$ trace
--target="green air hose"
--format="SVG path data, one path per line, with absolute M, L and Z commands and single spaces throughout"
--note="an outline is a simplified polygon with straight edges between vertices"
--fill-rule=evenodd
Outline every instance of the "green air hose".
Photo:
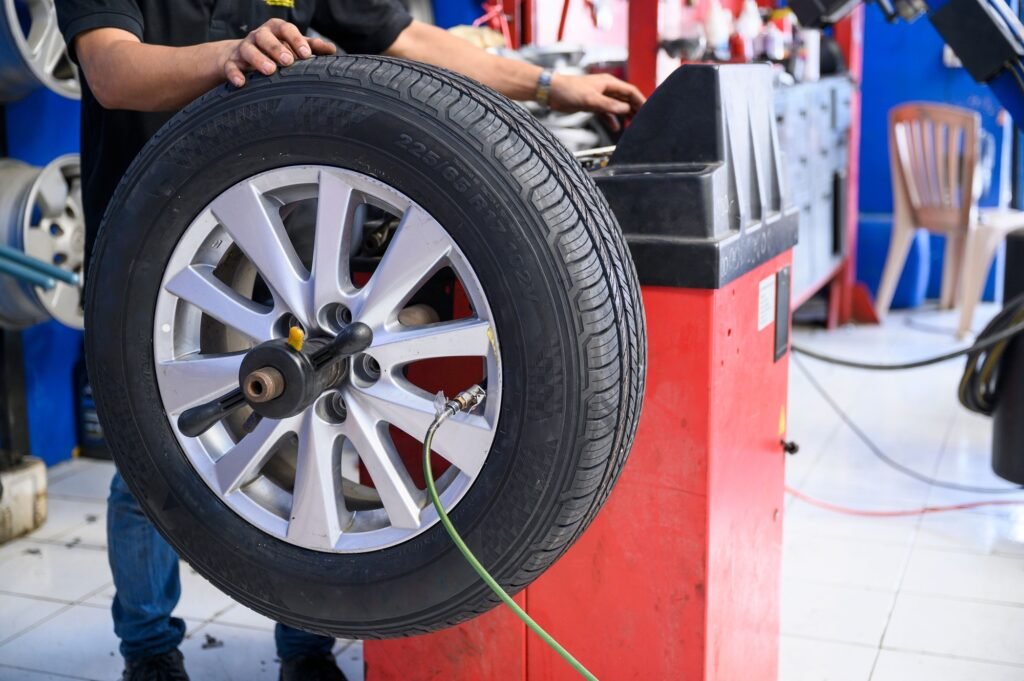
M 479 391 L 480 397 L 470 404 L 470 408 L 481 400 L 483 392 L 479 387 L 474 386 L 446 404 L 428 428 L 423 444 L 423 464 L 428 493 L 442 524 L 456 546 L 474 570 L 493 592 L 532 630 L 575 670 L 584 678 L 590 681 L 597 681 L 597 677 L 588 670 L 523 610 L 494 579 L 475 556 L 458 533 L 449 518 L 442 505 L 435 486 L 430 459 L 431 445 L 435 433 L 444 420 L 467 407 L 467 394 L 474 390 Z

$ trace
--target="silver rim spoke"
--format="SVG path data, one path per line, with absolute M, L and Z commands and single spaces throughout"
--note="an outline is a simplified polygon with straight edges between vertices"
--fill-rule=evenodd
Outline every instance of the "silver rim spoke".
M 437 413 L 433 400 L 412 386 L 404 387 L 395 382 L 382 380 L 371 387 L 360 391 L 358 398 L 366 403 L 379 419 L 394 426 L 421 441 L 426 431 Z M 472 414 L 460 414 L 449 419 L 437 433 L 433 441 L 433 450 L 468 475 L 475 477 L 482 467 L 493 438 L 492 428 L 485 418 Z
M 77 69 L 67 57 L 67 50 L 57 20 L 57 15 L 53 0 L 26 0 L 20 3 L 7 0 L 0 8 L 0 25 L 0 52 L 5 56 L 5 63 L 0 66 L 0 77 L 5 95 L 10 102 L 18 99 L 41 85 L 62 96 L 74 99 L 80 99 L 81 89 L 77 79 Z M 20 8 L 28 9 L 28 23 L 24 22 Z
M 489 323 L 478 319 L 468 319 L 449 322 L 445 322 L 416 327 L 393 332 L 381 332 L 376 335 L 371 353 L 381 366 L 390 368 L 416 361 L 458 356 L 486 356 L 491 347 L 491 327 Z
M 252 183 L 244 183 L 230 189 L 216 199 L 211 205 L 211 211 L 231 236 L 235 243 L 252 262 L 278 302 L 308 328 L 310 324 L 307 296 L 306 272 L 286 232 L 280 216 L 276 210 L 257 188 Z
M 304 414 L 299 436 L 298 458 L 292 506 L 287 532 L 288 539 L 302 545 L 328 549 L 333 548 L 341 532 L 341 515 L 348 517 L 348 513 L 339 502 L 338 479 L 334 464 L 335 446 L 339 436 L 338 430 L 322 420 L 311 408 Z
M 373 482 L 392 525 L 399 528 L 414 529 L 420 527 L 420 510 L 424 495 L 415 486 L 397 451 L 389 439 L 382 437 L 381 423 L 363 409 L 357 398 L 349 401 L 349 416 L 345 425 L 345 435 L 354 445 Z
M 501 396 L 499 352 L 491 310 L 476 275 L 446 230 L 410 199 L 371 177 L 336 168 L 294 165 L 253 176 L 222 193 L 186 229 L 166 268 L 163 288 L 158 296 L 153 332 L 156 373 L 164 408 L 186 456 L 214 492 L 240 516 L 275 537 L 312 550 L 338 552 L 375 551 L 410 540 L 437 522 L 424 490 L 418 488 L 407 465 L 390 426 L 420 442 L 435 413 L 434 398 L 407 379 L 403 366 L 422 360 L 476 357 L 489 394 L 477 414 L 460 414 L 448 420 L 434 439 L 434 451 L 453 465 L 436 479 L 443 505 L 450 511 L 467 493 L 484 466 L 496 432 Z M 353 358 L 345 381 L 298 415 L 280 420 L 264 417 L 246 434 L 239 418 L 228 418 L 196 439 L 183 436 L 176 426 L 179 414 L 238 388 L 238 370 L 248 348 L 284 334 L 283 315 L 293 314 L 313 339 L 335 334 L 343 311 L 332 306 L 345 306 L 352 318 L 373 328 L 374 341 L 362 357 Z M 469 302 L 473 316 L 414 325 L 412 321 L 442 319 L 429 303 L 427 280 L 449 267 Z M 371 263 L 379 243 L 387 245 L 363 288 L 355 288 L 350 262 Z M 356 253 L 357 217 L 365 212 L 373 238 L 370 252 Z M 274 301 L 258 303 L 257 276 L 265 283 Z M 398 315 L 415 295 L 418 315 Z M 431 284 L 449 282 L 447 271 Z M 316 202 L 315 218 L 307 209 L 311 200 Z
M 169 387 L 162 394 L 166 411 L 172 415 L 176 415 L 190 408 L 224 395 L 238 385 L 238 373 L 244 353 L 237 353 L 228 355 L 198 355 L 194 357 L 162 362 L 157 367 L 160 383 Z
M 272 337 L 275 323 L 274 315 L 258 304 L 246 299 L 219 280 L 213 274 L 213 267 L 208 265 L 192 265 L 178 272 L 165 286 L 167 291 L 192 304 L 210 316 L 254 341 L 262 341 Z
M 30 47 L 44 72 L 51 74 L 64 55 L 66 50 L 64 39 L 58 27 L 55 14 L 50 14 L 45 27 L 38 42 Z
M 52 217 L 62 214 L 68 204 L 70 197 L 70 189 L 67 178 L 62 174 L 59 168 L 51 166 L 40 175 L 38 187 L 39 192 L 37 199 L 39 205 L 45 217 Z
M 38 171 L 15 161 L 5 160 L 0 164 L 0 183 L 9 202 L 13 198 L 17 204 L 10 216 L 8 240 L 29 256 L 83 277 L 85 229 L 82 215 L 79 159 L 77 155 L 60 156 Z M 81 288 L 59 282 L 50 290 L 25 286 L 21 289 L 34 300 L 29 303 L 36 308 L 36 303 L 52 317 L 73 328 L 82 328 Z M 14 307 L 17 301 L 7 300 L 0 307 Z
M 283 436 L 291 432 L 292 424 L 290 420 L 282 420 L 262 419 L 252 432 L 246 435 L 220 457 L 214 464 L 215 473 L 222 493 L 228 496 L 253 479 L 272 454 L 275 446 Z
M 423 210 L 415 206 L 406 210 L 391 242 L 375 272 L 363 290 L 363 301 L 359 309 L 352 311 L 359 319 L 375 330 L 380 328 L 398 314 L 399 309 L 428 277 L 437 270 L 451 251 L 453 243 L 446 231 Z
M 353 212 L 356 203 L 354 189 L 335 174 L 328 171 L 320 171 L 319 178 L 316 227 L 312 277 L 313 281 L 314 311 L 348 296 L 352 287 L 348 264 L 351 252 Z
M 54 253 L 54 241 L 53 237 L 48 231 L 41 228 L 31 228 L 24 231 L 23 241 L 24 245 L 23 248 L 26 253 L 41 254 L 50 253 Z

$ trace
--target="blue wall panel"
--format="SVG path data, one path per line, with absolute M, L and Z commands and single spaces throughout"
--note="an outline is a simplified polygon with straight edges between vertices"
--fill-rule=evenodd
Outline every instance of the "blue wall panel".
M 997 151 L 991 184 L 979 202 L 981 206 L 999 206 L 1000 185 L 1010 182 L 1004 175 L 999 151 L 1004 145 L 1005 128 L 997 119 L 1002 107 L 987 87 L 974 82 L 962 68 L 949 68 L 942 64 L 943 42 L 926 18 L 911 24 L 887 24 L 877 8 L 868 6 L 866 13 L 864 44 L 864 71 L 862 93 L 862 120 L 859 209 L 864 214 L 891 213 L 893 202 L 888 143 L 888 113 L 891 108 L 909 101 L 928 101 L 965 107 L 980 112 L 984 129 L 994 135 Z M 858 280 L 871 280 L 885 258 L 885 251 L 858 248 Z M 933 297 L 942 267 L 942 244 L 932 244 L 929 269 L 929 297 Z M 1001 252 L 990 273 L 984 299 L 992 300 L 999 294 L 996 278 L 1002 256 Z
M 457 25 L 470 24 L 485 12 L 482 8 L 483 0 L 434 0 L 433 5 L 436 25 L 446 29 Z
M 962 68 L 948 68 L 942 65 L 942 40 L 927 20 L 922 19 L 912 24 L 887 24 L 876 7 L 868 6 L 866 13 L 864 44 L 864 69 L 862 95 L 861 167 L 859 209 L 865 213 L 889 213 L 892 209 L 892 193 L 888 151 L 888 113 L 891 108 L 909 101 L 925 101 L 950 104 L 973 109 L 981 114 L 983 127 L 995 136 L 997 148 L 1003 144 L 1003 128 L 995 121 L 1002 106 L 987 87 L 973 82 Z M 1001 180 L 998 155 L 993 182 L 979 203 L 983 206 L 998 205 L 998 187 Z
M 81 354 L 82 334 L 51 321 L 25 330 L 23 336 L 30 443 L 31 453 L 51 464 L 69 458 L 76 443 L 73 386 L 73 369 Z M 19 102 L 7 105 L 6 112 L 9 156 L 41 167 L 61 154 L 77 153 L 79 149 L 79 103 L 62 98 L 41 88 Z

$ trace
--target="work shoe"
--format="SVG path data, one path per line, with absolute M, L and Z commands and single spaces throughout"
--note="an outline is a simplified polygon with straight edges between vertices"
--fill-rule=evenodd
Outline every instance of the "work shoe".
M 345 676 L 337 665 L 335 658 L 331 654 L 302 656 L 282 661 L 280 670 L 279 681 L 347 681 Z
M 133 661 L 127 661 L 122 677 L 122 681 L 190 681 L 185 670 L 182 653 L 176 649 L 166 653 Z

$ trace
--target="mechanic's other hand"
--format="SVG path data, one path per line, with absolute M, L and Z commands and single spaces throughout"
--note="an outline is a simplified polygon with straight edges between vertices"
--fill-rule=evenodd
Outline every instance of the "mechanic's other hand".
M 623 116 L 633 115 L 646 100 L 638 88 L 609 74 L 596 74 L 579 76 L 556 74 L 552 77 L 549 99 L 550 107 L 556 111 L 569 113 L 579 111 L 586 111 Z
M 245 72 L 255 70 L 267 75 L 274 73 L 278 66 L 288 66 L 299 60 L 310 58 L 314 55 L 330 55 L 335 53 L 336 49 L 334 45 L 322 39 L 305 37 L 295 25 L 278 18 L 273 18 L 249 33 L 244 39 L 228 43 L 223 60 L 223 69 L 226 79 L 238 88 L 245 85 Z

